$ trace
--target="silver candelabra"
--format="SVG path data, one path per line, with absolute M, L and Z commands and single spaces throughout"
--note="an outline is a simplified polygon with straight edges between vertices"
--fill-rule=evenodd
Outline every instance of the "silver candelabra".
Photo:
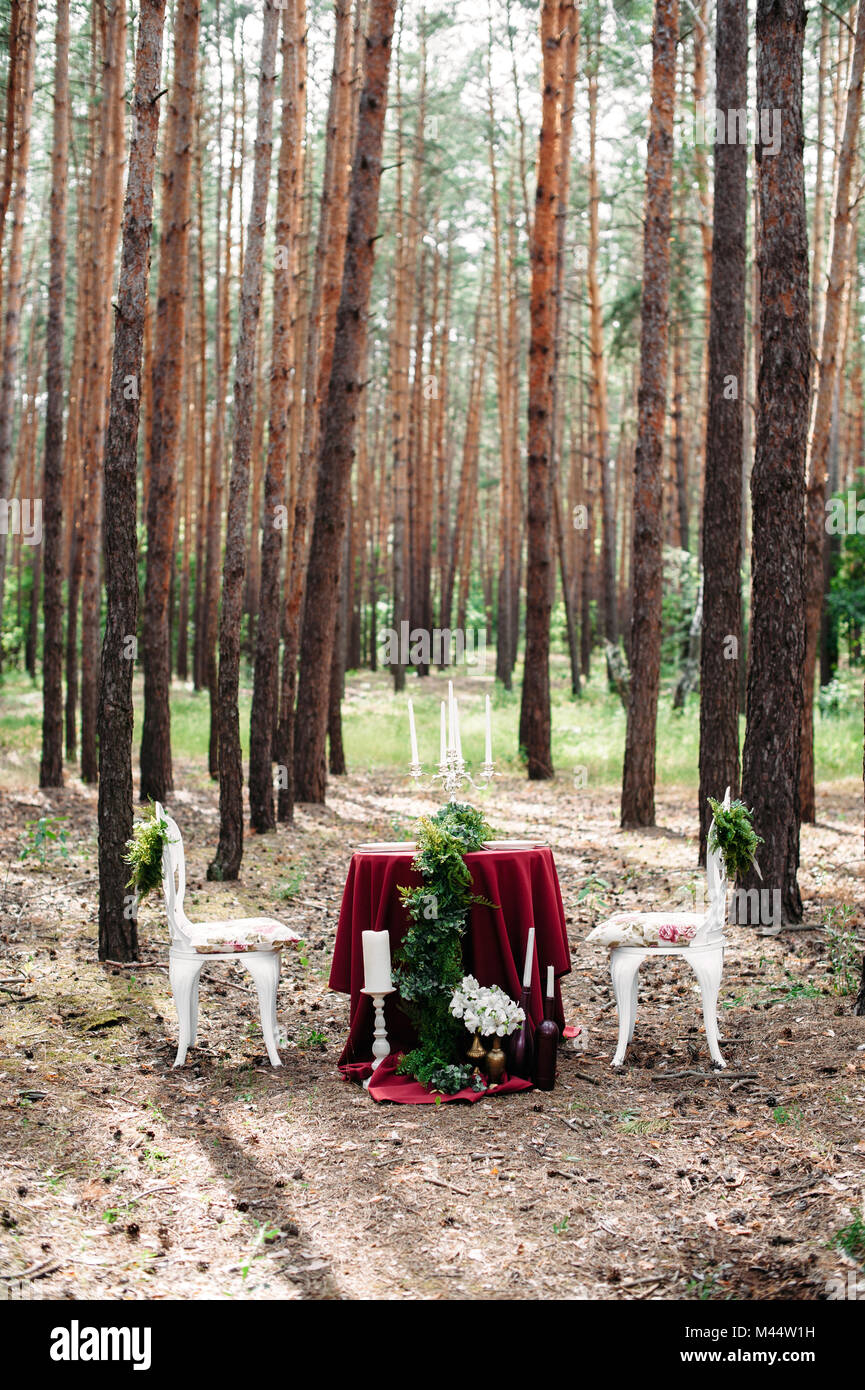
M 457 793 L 467 784 L 480 791 L 487 788 L 495 774 L 492 756 L 492 739 L 490 698 L 486 696 L 486 736 L 485 759 L 481 766 L 477 782 L 468 771 L 463 757 L 459 727 L 459 707 L 453 691 L 453 684 L 449 681 L 447 713 L 444 700 L 441 705 L 440 757 L 436 771 L 432 773 L 430 779 L 433 784 L 439 783 L 450 801 L 455 801 Z M 408 706 L 411 746 L 411 760 L 409 764 L 409 775 L 418 786 L 425 775 L 419 757 L 417 737 L 412 703 L 409 699 Z
M 494 765 L 491 761 L 482 763 L 477 782 L 468 771 L 465 761 L 456 749 L 450 747 L 446 752 L 446 760 L 437 764 L 437 770 L 430 775 L 430 783 L 439 783 L 450 801 L 456 801 L 458 792 L 465 786 L 470 785 L 480 792 L 486 790 L 495 775 Z M 409 773 L 417 787 L 425 777 L 421 762 L 410 762 Z

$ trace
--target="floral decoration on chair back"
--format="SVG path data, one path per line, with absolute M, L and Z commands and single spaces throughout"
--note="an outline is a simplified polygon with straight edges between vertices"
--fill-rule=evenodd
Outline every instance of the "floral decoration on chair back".
M 164 821 L 167 831 L 162 854 L 162 883 L 171 944 L 189 949 L 191 945 L 190 924 L 184 909 L 186 879 L 185 874 L 185 856 L 181 834 L 176 822 L 164 810 L 157 801 L 156 813 Z

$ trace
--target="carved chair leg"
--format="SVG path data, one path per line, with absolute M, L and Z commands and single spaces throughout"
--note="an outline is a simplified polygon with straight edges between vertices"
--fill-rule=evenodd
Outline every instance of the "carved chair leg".
M 280 1067 L 282 1063 L 277 1048 L 275 1024 L 276 1008 L 276 999 L 280 967 L 280 953 L 272 951 L 251 951 L 244 954 L 241 959 L 253 978 L 259 999 L 262 1030 L 269 1058 L 273 1067 Z
M 716 1066 L 724 1068 L 726 1064 L 720 1052 L 717 1016 L 717 1002 L 722 975 L 723 963 L 723 953 L 719 949 L 699 956 L 695 955 L 688 958 L 700 985 L 704 1022 L 709 1053 Z
M 631 987 L 628 1041 L 629 1045 L 633 1038 L 635 1026 L 638 998 L 638 988 L 639 970 L 637 969 L 634 973 Z
M 185 957 L 170 956 L 169 965 L 169 977 L 178 1018 L 179 1040 L 174 1066 L 179 1067 L 184 1064 L 189 1046 L 193 1044 L 197 1030 L 198 981 L 205 960 Z
M 636 1007 L 636 976 L 643 956 L 629 954 L 616 950 L 612 952 L 610 964 L 613 988 L 617 1004 L 619 1019 L 619 1030 L 616 1050 L 612 1062 L 613 1067 L 620 1067 L 623 1063 L 627 1047 L 633 1032 Z

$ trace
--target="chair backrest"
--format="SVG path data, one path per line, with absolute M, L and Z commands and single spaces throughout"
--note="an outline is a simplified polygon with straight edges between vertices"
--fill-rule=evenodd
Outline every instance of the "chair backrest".
M 155 810 L 158 817 L 165 820 L 167 827 L 167 841 L 163 849 L 163 871 L 162 882 L 171 943 L 188 944 L 190 924 L 184 910 L 185 886 L 185 857 L 182 839 L 177 823 L 165 811 L 160 802 L 155 802 Z
M 719 847 L 712 851 L 707 851 L 707 861 L 706 865 L 709 906 L 706 916 L 694 938 L 695 943 L 704 944 L 711 939 L 723 935 L 726 919 L 726 902 L 728 882 L 723 855 Z M 722 804 L 724 809 L 729 809 L 731 803 L 730 788 L 728 787 Z

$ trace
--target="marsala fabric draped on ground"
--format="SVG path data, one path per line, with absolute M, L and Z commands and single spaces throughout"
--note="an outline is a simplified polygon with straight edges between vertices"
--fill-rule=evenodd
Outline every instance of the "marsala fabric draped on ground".
M 482 851 L 465 855 L 465 861 L 472 874 L 473 893 L 501 906 L 497 909 L 474 906 L 463 942 L 464 968 L 483 984 L 497 984 L 516 999 L 520 998 L 522 971 L 530 926 L 536 929 L 530 1016 L 534 1025 L 543 1018 L 543 985 L 548 965 L 553 965 L 556 977 L 556 1021 L 565 1027 L 558 978 L 570 972 L 571 964 L 562 901 L 553 856 L 548 848 L 522 850 Z M 352 859 L 344 892 L 329 983 L 333 990 L 351 995 L 350 1034 L 338 1063 L 345 1078 L 362 1080 L 371 1073 L 373 1029 L 372 1001 L 363 993 L 364 975 L 362 940 L 363 930 L 388 930 L 393 961 L 409 923 L 397 891 L 400 885 L 418 886 L 422 879 L 411 867 L 412 853 L 356 853 Z M 391 1054 L 409 1050 L 416 1042 L 414 1029 L 393 994 L 386 999 L 385 1016 Z M 396 1078 L 388 1060 L 379 1068 L 388 1084 L 388 1098 L 418 1103 L 433 1098 L 409 1078 Z M 512 1089 L 523 1089 L 526 1083 L 514 1082 Z M 460 1093 L 460 1098 L 473 1099 L 476 1095 Z
M 473 1102 L 481 1099 L 486 1095 L 498 1096 L 532 1089 L 532 1083 L 528 1080 L 506 1077 L 501 1084 L 486 1091 L 475 1091 L 468 1087 L 452 1094 L 433 1092 L 410 1076 L 396 1074 L 401 1054 L 390 1054 L 371 1075 L 369 1094 L 372 1100 L 406 1104 L 434 1104 L 458 1101 L 463 1102 Z M 369 1072 L 369 1063 L 365 1069 Z

